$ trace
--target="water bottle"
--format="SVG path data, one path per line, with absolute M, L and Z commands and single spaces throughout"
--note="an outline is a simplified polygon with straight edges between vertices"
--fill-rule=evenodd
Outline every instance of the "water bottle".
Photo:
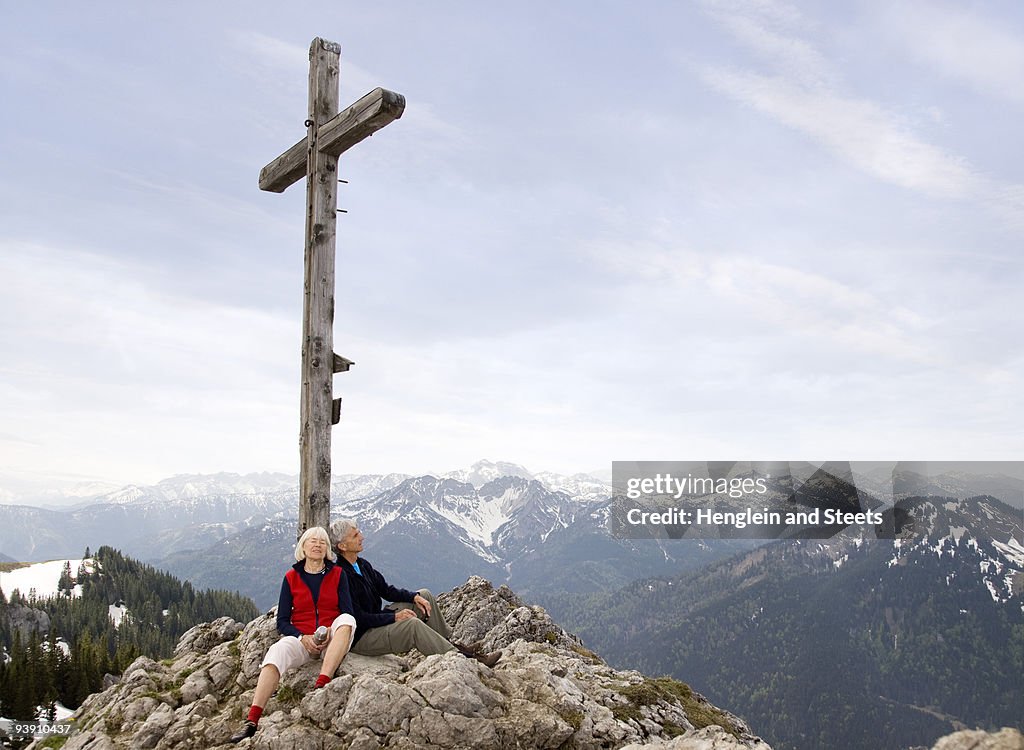
M 322 646 L 326 642 L 328 635 L 328 630 L 326 626 L 321 625 L 316 630 L 313 636 L 314 643 L 318 646 Z

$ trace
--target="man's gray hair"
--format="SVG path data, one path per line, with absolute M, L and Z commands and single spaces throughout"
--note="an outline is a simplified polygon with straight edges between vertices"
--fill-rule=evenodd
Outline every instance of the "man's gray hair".
M 338 545 L 348 534 L 353 529 L 358 528 L 356 521 L 350 518 L 342 518 L 333 522 L 330 527 L 330 536 L 333 547 L 336 551 Z

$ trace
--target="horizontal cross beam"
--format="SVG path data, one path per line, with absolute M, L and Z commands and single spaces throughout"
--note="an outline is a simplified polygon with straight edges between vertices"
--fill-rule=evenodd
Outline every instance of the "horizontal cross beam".
M 393 121 L 401 117 L 405 108 L 405 96 L 378 87 L 320 126 L 317 135 L 318 150 L 333 157 L 339 155 Z M 305 137 L 260 170 L 259 189 L 279 193 L 307 175 L 308 140 Z

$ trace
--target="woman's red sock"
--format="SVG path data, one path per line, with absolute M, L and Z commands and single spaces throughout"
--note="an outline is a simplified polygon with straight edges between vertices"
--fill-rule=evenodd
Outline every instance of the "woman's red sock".
M 263 712 L 263 708 L 255 705 L 251 705 L 248 715 L 247 720 L 252 722 L 257 725 Z

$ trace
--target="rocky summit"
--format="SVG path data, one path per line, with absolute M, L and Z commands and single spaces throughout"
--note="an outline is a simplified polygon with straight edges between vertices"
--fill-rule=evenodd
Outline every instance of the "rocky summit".
M 64 746 L 65 750 L 260 748 L 266 750 L 372 750 L 376 748 L 609 748 L 670 747 L 676 750 L 771 750 L 737 717 L 716 707 L 681 682 L 613 669 L 552 621 L 543 608 L 527 605 L 505 586 L 496 589 L 481 577 L 471 577 L 464 585 L 438 597 L 456 641 L 505 652 L 494 669 L 459 654 L 366 657 L 350 653 L 343 662 L 336 678 L 321 690 L 311 690 L 320 666 L 316 661 L 285 675 L 278 691 L 268 704 L 256 735 L 235 746 L 227 743 L 248 710 L 262 657 L 277 637 L 273 610 L 244 626 L 227 617 L 194 627 L 183 635 L 172 658 L 158 663 L 142 656 L 126 669 L 119 683 L 88 698 L 75 715 L 76 732 Z

